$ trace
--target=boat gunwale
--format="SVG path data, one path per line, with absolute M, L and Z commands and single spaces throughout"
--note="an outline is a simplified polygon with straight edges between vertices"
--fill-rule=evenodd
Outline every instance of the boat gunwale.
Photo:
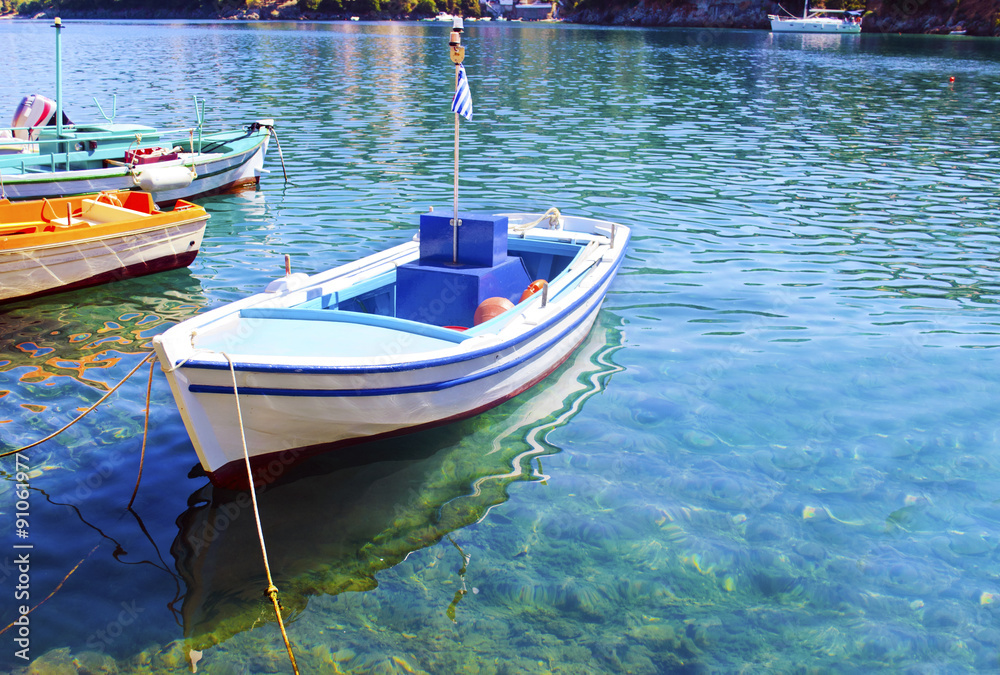
M 247 137 L 254 144 L 222 152 L 188 153 L 175 159 L 149 164 L 140 164 L 133 167 L 123 162 L 107 159 L 114 164 L 94 168 L 72 169 L 61 169 L 37 168 L 34 163 L 25 165 L 25 172 L 7 173 L 7 169 L 17 169 L 21 163 L 5 166 L 0 159 L 0 168 L 3 172 L 3 179 L 6 186 L 33 185 L 92 179 L 102 179 L 123 177 L 150 168 L 182 166 L 199 167 L 229 160 L 233 158 L 242 158 L 253 155 L 269 138 L 269 134 L 263 133 L 254 138 Z M 197 179 L 202 179 L 227 171 L 228 167 L 212 173 L 199 174 Z M 93 158 L 70 160 L 70 162 L 97 161 Z M 47 157 L 52 153 L 48 153 L 43 156 Z M 23 198 L 16 198 L 19 202 Z
M 594 312 L 599 310 L 600 303 L 596 303 L 593 309 L 583 314 L 579 318 L 524 354 L 502 362 L 498 365 L 454 378 L 409 385 L 363 389 L 356 388 L 344 389 L 296 389 L 269 387 L 239 387 L 239 395 L 334 398 L 339 397 L 387 397 L 440 391 L 484 379 L 523 365 L 550 351 L 553 345 L 566 337 L 589 320 Z M 193 394 L 215 394 L 234 395 L 233 385 L 213 385 L 189 383 L 186 389 Z M 501 345 L 491 349 L 481 350 L 476 358 L 502 350 L 505 346 Z M 468 359 L 457 358 L 438 365 L 441 367 L 461 362 Z M 556 322 L 539 325 L 535 331 L 542 329 L 551 330 Z
M 190 330 L 203 333 L 238 314 L 243 309 L 275 306 L 268 303 L 279 298 L 290 300 L 278 307 L 292 307 L 352 286 L 356 281 L 341 286 L 348 278 L 361 275 L 375 276 L 378 268 L 384 266 L 394 271 L 399 265 L 419 260 L 419 234 L 401 243 L 306 277 L 307 282 L 277 294 L 264 291 L 218 307 L 191 318 L 185 322 L 197 321 L 197 327 Z M 574 243 L 579 239 L 609 238 L 605 235 L 571 230 L 556 231 L 532 228 L 532 238 L 543 240 L 549 239 L 566 240 L 566 233 L 573 235 L 569 241 Z M 586 217 L 572 216 L 573 221 L 590 223 L 596 230 L 598 225 L 614 225 L 610 222 Z M 511 218 L 534 218 L 538 214 L 512 213 L 495 214 Z M 179 324 L 154 337 L 154 342 L 163 342 L 163 338 L 176 331 Z M 522 232 L 513 238 L 521 240 L 526 238 L 527 232 Z M 295 299 L 293 294 L 306 295 L 302 300 Z M 174 362 L 188 362 L 182 358 Z
M 103 233 L 99 232 L 85 238 L 66 236 L 94 231 L 81 228 L 67 229 L 62 231 L 4 235 L 0 236 L 0 255 L 14 254 L 26 251 L 40 251 L 69 246 L 79 246 L 121 237 L 138 236 L 163 230 L 173 226 L 180 227 L 201 222 L 206 223 L 210 216 L 202 207 L 188 208 L 182 211 L 194 210 L 193 216 L 178 220 L 163 217 L 173 215 L 175 211 L 165 211 L 161 213 L 148 214 L 147 218 L 154 218 L 156 222 L 140 229 L 127 227 L 141 222 L 144 226 L 147 222 L 139 219 L 110 223 L 91 225 L 91 228 L 113 229 Z M 17 248 L 7 248 L 3 245 L 12 237 L 43 237 L 47 235 L 65 237 L 63 240 L 46 243 L 28 244 L 17 241 Z
M 294 365 L 258 363 L 243 361 L 232 361 L 233 369 L 243 372 L 349 375 L 402 372 L 447 366 L 472 360 L 514 347 L 537 336 L 547 330 L 584 304 L 611 278 L 616 274 L 623 260 L 622 255 L 588 291 L 544 321 L 501 342 L 491 341 L 487 345 L 477 349 L 462 349 L 473 342 L 473 338 L 457 344 L 451 350 L 459 350 L 457 354 L 415 361 L 386 364 L 353 365 Z M 228 370 L 230 366 L 228 361 L 216 362 L 191 359 L 177 367 L 204 370 Z M 481 339 L 488 340 L 491 336 L 483 334 Z

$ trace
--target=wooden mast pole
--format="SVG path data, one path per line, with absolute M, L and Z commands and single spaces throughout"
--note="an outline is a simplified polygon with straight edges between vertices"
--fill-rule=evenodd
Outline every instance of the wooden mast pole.
M 459 131 L 460 125 L 459 114 L 456 110 L 454 114 L 455 129 L 454 134 L 454 174 L 453 197 L 453 218 L 451 223 L 453 228 L 453 263 L 457 263 L 458 243 L 458 228 L 461 224 L 458 213 L 459 169 Z M 455 66 L 455 89 L 457 93 L 459 80 L 459 70 L 464 59 L 465 49 L 461 44 L 461 34 L 463 30 L 463 17 L 455 17 L 449 42 L 450 57 Z

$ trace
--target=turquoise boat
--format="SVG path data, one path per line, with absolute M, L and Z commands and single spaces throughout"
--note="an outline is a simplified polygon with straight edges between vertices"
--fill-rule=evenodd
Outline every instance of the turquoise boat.
M 234 190 L 257 185 L 264 171 L 263 165 L 273 125 L 271 120 L 262 118 L 238 130 L 207 134 L 195 133 L 196 129 L 165 132 L 146 125 L 109 123 L 65 126 L 58 132 L 49 126 L 34 130 L 29 139 L 11 137 L 0 139 L 0 192 L 11 201 L 69 196 L 124 190 L 139 190 L 152 193 L 156 202 L 162 203 Z M 178 134 L 176 142 L 170 136 Z
M 204 129 L 204 104 L 195 99 L 198 121 L 195 127 L 165 131 L 148 125 L 114 123 L 113 118 L 94 124 L 73 124 L 64 111 L 62 103 L 60 19 L 56 17 L 56 100 L 35 94 L 24 97 L 17 107 L 9 128 L 0 128 L 0 198 L 19 200 L 62 197 L 121 190 L 139 190 L 151 193 L 158 204 L 257 185 L 264 171 L 263 164 L 273 127 L 273 119 L 257 119 L 236 130 L 205 134 Z

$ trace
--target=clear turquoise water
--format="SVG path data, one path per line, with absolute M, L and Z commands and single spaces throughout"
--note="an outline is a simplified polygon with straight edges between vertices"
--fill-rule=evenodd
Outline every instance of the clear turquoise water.
M 761 32 L 470 24 L 465 37 L 476 119 L 462 127 L 462 205 L 468 209 L 545 210 L 622 220 L 633 227 L 633 247 L 588 346 L 564 370 L 535 390 L 478 419 L 367 450 L 369 463 L 345 467 L 322 458 L 260 496 L 270 558 L 302 672 L 555 673 L 994 671 L 1000 666 L 1000 465 L 997 403 L 1000 271 L 998 260 L 1000 51 L 988 40 L 908 36 L 774 36 Z M 65 92 L 73 119 L 94 120 L 118 93 L 118 120 L 188 127 L 195 117 L 191 94 L 205 96 L 216 129 L 274 116 L 289 178 L 285 184 L 275 146 L 260 191 L 203 200 L 212 215 L 203 250 L 190 269 L 6 307 L 0 315 L 0 439 L 7 448 L 33 441 L 69 421 L 138 363 L 151 335 L 200 309 L 239 298 L 282 273 L 285 252 L 298 272 L 319 271 L 407 238 L 420 211 L 450 202 L 452 126 L 445 24 L 71 23 L 64 33 Z M 187 474 L 196 461 L 161 373 L 154 376 L 147 460 L 134 515 L 125 511 L 139 467 L 146 369 L 65 435 L 31 451 L 31 603 L 62 587 L 31 615 L 31 656 L 52 668 L 73 659 L 95 671 L 186 672 L 185 651 L 201 649 L 200 673 L 288 672 L 288 663 L 268 604 L 246 496 L 218 494 Z M 50 22 L 0 22 L 0 51 L 16 61 L 0 80 L 0 106 L 52 88 Z M 7 458 L 0 502 L 7 561 L 15 556 L 13 461 Z M 8 568 L 0 624 L 17 617 Z M 0 664 L 19 667 L 6 632 Z

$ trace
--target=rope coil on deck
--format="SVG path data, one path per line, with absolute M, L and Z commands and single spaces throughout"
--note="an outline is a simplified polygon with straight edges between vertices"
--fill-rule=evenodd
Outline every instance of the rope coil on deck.
M 517 233 L 522 233 L 527 231 L 540 224 L 544 220 L 548 219 L 549 223 L 549 229 L 562 229 L 562 217 L 559 211 L 556 207 L 550 207 L 543 215 L 537 219 L 528 223 L 512 225 L 510 229 Z

